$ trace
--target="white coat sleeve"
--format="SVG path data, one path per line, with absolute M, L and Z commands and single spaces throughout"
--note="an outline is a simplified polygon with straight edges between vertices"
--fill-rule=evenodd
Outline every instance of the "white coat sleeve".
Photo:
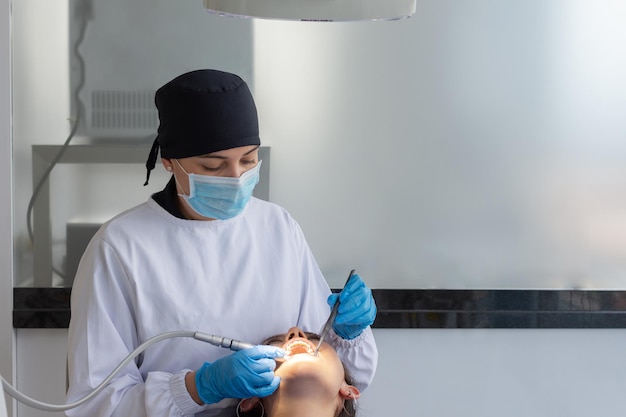
M 329 342 L 336 350 L 338 354 L 348 369 L 354 381 L 354 385 L 362 392 L 366 390 L 373 380 L 378 360 L 378 353 L 373 334 L 369 326 L 357 337 L 350 340 L 343 339 L 335 333 L 332 329 L 329 333 Z
M 88 394 L 101 383 L 122 360 L 140 344 L 134 321 L 133 290 L 113 248 L 96 235 L 88 247 L 79 266 L 72 291 L 68 347 L 68 367 L 69 387 L 66 402 L 73 402 Z M 204 410 L 209 415 L 213 415 L 208 409 L 212 406 L 199 406 L 190 397 L 184 385 L 185 370 L 172 374 L 165 372 L 148 372 L 144 380 L 135 360 L 125 367 L 101 393 L 83 405 L 66 411 L 67 416 L 114 417 L 121 416 L 180 417 L 197 413 Z M 221 407 L 214 405 L 216 415 Z

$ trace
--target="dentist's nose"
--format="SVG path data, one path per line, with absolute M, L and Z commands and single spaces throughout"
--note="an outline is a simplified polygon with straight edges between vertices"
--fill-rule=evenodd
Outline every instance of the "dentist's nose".
M 236 167 L 235 167 L 233 168 L 232 168 L 229 174 L 229 176 L 233 178 L 237 178 L 242 177 L 240 176 L 247 171 L 244 168 Z
M 285 337 L 285 341 L 287 341 L 291 340 L 295 338 L 307 338 L 306 334 L 300 328 L 296 327 L 291 327 L 288 331 Z

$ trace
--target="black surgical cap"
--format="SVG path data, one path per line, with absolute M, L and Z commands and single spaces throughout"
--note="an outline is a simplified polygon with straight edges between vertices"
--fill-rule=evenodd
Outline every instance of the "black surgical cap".
M 236 75 L 216 70 L 202 69 L 180 75 L 158 89 L 155 96 L 155 101 L 160 122 L 157 135 L 146 163 L 147 177 L 144 185 L 148 184 L 150 173 L 155 166 L 159 150 L 162 158 L 183 158 L 201 155 L 247 145 L 260 145 L 257 111 L 252 95 L 245 81 Z

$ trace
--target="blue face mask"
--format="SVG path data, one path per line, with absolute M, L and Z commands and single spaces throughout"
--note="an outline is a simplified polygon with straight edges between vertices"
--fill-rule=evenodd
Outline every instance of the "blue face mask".
M 251 197 L 254 189 L 259 180 L 259 172 L 262 160 L 257 165 L 244 173 L 238 178 L 202 175 L 196 174 L 188 174 L 177 161 L 182 170 L 188 175 L 190 191 L 190 195 L 179 194 L 196 213 L 204 217 L 222 220 L 229 219 L 236 216 L 241 213 L 247 204 Z

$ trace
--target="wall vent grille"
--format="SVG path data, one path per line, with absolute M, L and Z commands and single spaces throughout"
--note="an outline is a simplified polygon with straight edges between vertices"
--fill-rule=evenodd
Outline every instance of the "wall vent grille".
M 94 129 L 104 129 L 143 130 L 147 129 L 154 130 L 158 125 L 158 115 L 154 103 L 154 91 L 101 91 L 92 91 L 91 96 L 91 112 L 90 127 Z

